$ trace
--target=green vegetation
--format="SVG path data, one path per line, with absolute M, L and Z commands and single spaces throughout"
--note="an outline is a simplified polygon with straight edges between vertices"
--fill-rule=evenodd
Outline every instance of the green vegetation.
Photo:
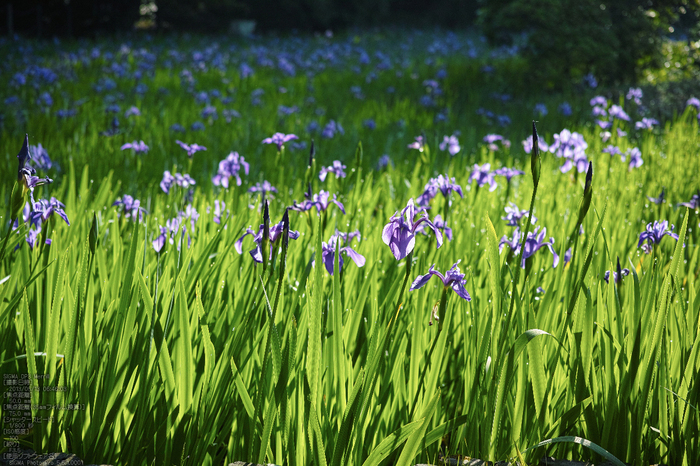
M 38 387 L 64 386 L 67 391 L 31 391 L 32 416 L 53 416 L 55 421 L 38 423 L 17 441 L 38 451 L 72 451 L 88 462 L 119 464 L 225 464 L 237 460 L 296 465 L 410 465 L 446 454 L 505 460 L 521 456 L 534 463 L 545 454 L 559 458 L 609 458 L 639 465 L 658 463 L 692 465 L 700 456 L 700 292 L 699 209 L 681 207 L 700 187 L 700 136 L 695 106 L 649 129 L 635 129 L 635 121 L 651 115 L 624 94 L 605 104 L 607 114 L 620 104 L 633 119 L 612 118 L 606 131 L 593 121 L 589 99 L 606 91 L 579 87 L 557 96 L 527 87 L 518 79 L 524 60 L 506 50 L 486 50 L 478 38 L 453 33 L 375 33 L 335 38 L 267 38 L 248 43 L 196 38 L 52 45 L 1 43 L 9 59 L 0 76 L 7 83 L 0 136 L 0 199 L 4 200 L 0 256 L 0 361 L 4 374 L 47 374 Z M 390 219 L 440 174 L 453 178 L 465 194 L 431 199 L 430 220 L 440 213 L 454 235 L 437 249 L 435 234 L 416 234 L 414 251 L 398 261 L 381 236 Z M 55 165 L 38 173 L 55 181 L 35 188 L 32 198 L 61 200 L 71 226 L 55 214 L 37 225 L 22 207 L 31 196 L 16 182 L 17 152 L 27 131 L 30 145 L 43 144 Z M 535 118 L 543 147 L 553 145 L 567 128 L 586 140 L 585 159 L 594 165 L 592 184 L 586 189 L 586 169 L 560 172 L 565 158 L 543 150 L 538 160 L 522 150 Z M 514 231 L 503 218 L 508 201 L 533 212 L 519 221 L 525 231 L 545 228 L 560 259 L 556 268 L 546 247 L 522 262 L 498 240 Z M 261 239 L 264 262 L 258 265 L 248 253 L 254 241 L 246 236 L 239 255 L 235 242 L 251 227 L 276 225 L 287 214 L 297 240 L 282 232 L 268 260 L 266 246 L 273 236 Z M 350 246 L 367 259 L 363 268 L 335 252 L 332 277 L 324 266 L 324 245 L 336 231 L 362 233 Z M 412 292 L 408 287 L 432 265 L 443 274 L 459 260 L 470 302 L 432 280 Z M 251 165 L 240 186 L 216 187 L 211 179 L 229 152 L 236 151 Z M 524 170 L 509 182 L 499 176 L 494 191 L 469 180 L 475 165 Z M 659 220 L 673 224 L 680 240 L 665 237 L 647 253 L 637 245 L 647 224 Z M 310 182 L 312 194 L 324 189 L 345 206 L 299 212 L 286 208 L 303 201 Z M 173 185 L 168 195 L 159 186 L 165 170 L 192 176 L 194 192 Z M 127 212 L 112 203 L 128 194 L 140 200 L 147 213 Z M 277 132 L 297 134 L 281 151 L 261 141 Z M 346 165 L 346 178 L 317 176 L 336 159 Z M 453 158 L 438 144 L 457 130 L 460 149 Z M 280 192 L 264 197 L 247 189 L 266 179 Z M 207 147 L 189 158 L 175 140 Z M 631 272 L 618 283 L 604 272 L 618 270 L 617 261 Z M 119 148 L 141 139 L 150 149 L 146 154 Z M 321 134 L 331 119 L 343 127 L 330 138 Z M 406 148 L 422 133 L 426 144 L 421 151 Z M 639 148 L 644 164 L 632 167 L 633 148 Z M 158 253 L 154 247 L 164 229 L 172 226 Z M 43 405 L 70 405 L 79 409 L 38 409 Z M 495 132 L 512 142 L 482 140 Z M 665 187 L 666 203 L 650 202 Z M 620 149 L 621 156 L 602 152 L 610 144 Z M 133 104 L 141 115 L 123 116 Z M 384 153 L 393 163 L 376 167 Z

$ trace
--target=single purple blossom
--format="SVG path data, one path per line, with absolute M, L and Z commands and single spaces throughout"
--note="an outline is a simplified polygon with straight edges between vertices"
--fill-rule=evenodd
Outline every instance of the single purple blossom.
M 218 199 L 214 201 L 215 206 L 213 219 L 214 223 L 220 224 L 222 215 L 226 208 L 226 203 L 222 200 L 218 200 Z
M 425 212 L 426 208 L 416 207 L 412 197 L 408 202 L 406 207 L 392 216 L 389 222 L 384 228 L 382 234 L 383 241 L 388 245 L 396 260 L 401 260 L 413 251 L 415 244 L 415 234 L 417 229 L 423 222 L 435 232 L 438 248 L 442 245 L 443 241 L 442 235 L 440 231 L 430 220 Z M 416 219 L 418 214 L 422 215 Z
M 411 149 L 415 149 L 419 151 L 419 152 L 423 152 L 425 144 L 425 142 L 423 136 L 417 136 L 416 138 L 415 136 L 415 141 L 407 146 L 407 148 Z
M 248 192 L 253 193 L 260 193 L 270 199 L 274 199 L 274 195 L 266 193 L 276 193 L 279 191 L 275 187 L 270 184 L 266 179 L 262 183 L 258 182 L 253 186 L 248 189 Z
M 700 110 L 700 99 L 699 99 L 695 97 L 692 97 L 688 99 L 686 103 L 686 106 L 691 106 L 695 107 L 699 112 Z
M 645 253 L 649 254 L 653 246 L 660 243 L 661 239 L 666 235 L 672 237 L 677 241 L 679 239 L 678 235 L 672 232 L 675 227 L 673 224 L 668 231 L 668 221 L 665 220 L 661 222 L 655 221 L 652 223 L 647 223 L 646 230 L 640 233 L 640 238 L 638 243 L 638 247 L 642 247 Z
M 249 164 L 245 161 L 244 157 L 240 156 L 237 152 L 231 152 L 226 158 L 220 161 L 217 173 L 212 179 L 213 184 L 217 186 L 223 186 L 225 189 L 229 187 L 229 177 L 235 177 L 237 186 L 240 186 L 242 183 L 239 172 L 243 169 L 244 172 L 247 176 L 249 172 Z
M 558 110 L 561 115 L 566 116 L 571 116 L 573 112 L 571 105 L 567 102 L 566 101 L 564 102 L 558 106 Z
M 523 148 L 526 154 L 530 154 L 533 148 L 533 138 L 531 134 L 527 139 L 522 141 Z M 544 140 L 540 137 L 538 140 L 538 145 L 540 152 L 545 152 L 549 151 L 549 147 Z
M 517 226 L 512 233 L 512 238 L 510 238 L 506 235 L 502 236 L 499 242 L 499 255 L 502 251 L 504 246 L 508 245 L 513 254 L 516 255 L 519 253 L 521 245 L 520 242 L 522 234 Z
M 459 185 L 455 183 L 455 178 L 450 178 L 449 175 L 444 176 L 441 174 L 436 178 L 432 178 L 425 186 L 423 194 L 416 199 L 416 204 L 420 206 L 427 206 L 430 200 L 436 196 L 438 191 L 442 192 L 443 196 L 447 198 L 453 191 L 460 195 L 463 199 L 463 194 L 462 189 Z
M 340 162 L 341 161 L 335 160 L 331 166 L 321 168 L 319 174 L 319 179 L 324 182 L 328 174 L 328 173 L 332 173 L 338 178 L 345 178 L 346 174 L 344 171 L 347 167 Z
M 279 152 L 283 149 L 285 143 L 295 139 L 299 139 L 297 135 L 291 134 L 286 134 L 278 132 L 271 137 L 267 138 L 262 141 L 263 144 L 276 144 Z
M 263 263 L 262 246 L 264 229 L 264 225 L 260 224 L 257 234 L 249 227 L 247 228 L 245 233 L 233 244 L 238 254 L 242 254 L 242 243 L 244 238 L 249 235 L 253 235 L 253 239 L 257 246 L 249 253 L 256 263 Z M 284 230 L 284 219 L 277 224 L 270 226 L 269 235 L 269 259 L 271 259 L 274 251 L 273 246 L 276 241 L 281 237 Z M 300 235 L 299 232 L 289 229 L 289 238 L 294 240 L 298 239 Z
M 140 206 L 140 201 L 136 199 L 129 195 L 125 195 L 119 198 L 111 205 L 121 207 L 121 211 L 125 213 L 125 218 L 133 218 L 135 221 L 137 214 L 140 220 L 144 219 L 143 218 L 143 214 L 148 212 L 144 208 Z
M 183 175 L 179 173 L 172 174 L 168 171 L 165 171 L 160 186 L 167 195 L 174 184 L 184 189 L 186 189 L 196 184 L 195 180 L 191 178 L 189 174 L 185 174 Z
M 688 202 L 683 202 L 678 204 L 678 206 L 685 206 L 691 209 L 695 210 L 700 209 L 700 189 L 697 194 L 694 194 Z
M 332 138 L 338 133 L 342 135 L 345 133 L 343 127 L 338 123 L 331 119 L 326 125 L 323 130 L 321 136 L 328 139 Z
M 334 268 L 334 261 L 336 249 L 338 246 L 339 235 L 335 234 L 329 239 L 328 243 L 324 242 L 322 244 L 322 260 L 326 269 L 332 277 L 333 276 Z M 339 265 L 339 272 L 342 272 L 343 264 L 344 262 L 342 254 L 343 253 L 347 254 L 355 263 L 359 267 L 363 267 L 366 261 L 364 257 L 353 249 L 347 246 L 340 248 Z
M 461 149 L 457 136 L 454 134 L 450 136 L 445 135 L 443 141 L 439 145 L 440 150 L 443 151 L 448 150 L 451 156 L 456 155 Z
M 636 105 L 641 105 L 641 99 L 643 96 L 643 92 L 641 88 L 630 88 L 627 93 L 626 98 L 628 100 L 632 100 L 634 101 Z
M 617 105 L 612 105 L 609 110 L 609 115 L 614 118 L 626 121 L 630 121 L 630 119 L 629 115 L 625 112 L 621 106 Z
M 132 149 L 135 153 L 147 153 L 149 149 L 149 147 L 145 144 L 143 140 L 139 141 L 134 141 L 131 143 L 127 143 L 123 145 L 119 148 L 123 151 L 128 149 Z
M 505 177 L 508 183 L 513 177 L 526 174 L 521 170 L 516 169 L 507 167 L 502 167 L 498 169 L 496 169 L 493 173 L 496 175 Z
M 627 150 L 626 155 L 629 156 L 629 170 L 632 170 L 632 168 L 637 168 L 641 166 L 643 162 L 641 155 L 641 151 L 636 147 Z M 625 159 L 623 156 L 623 162 Z
M 421 288 L 429 281 L 432 276 L 436 276 L 441 279 L 445 288 L 450 288 L 459 296 L 467 301 L 471 301 L 471 298 L 465 287 L 466 282 L 465 278 L 465 274 L 461 273 L 460 269 L 458 265 L 462 260 L 458 260 L 444 275 L 435 269 L 435 264 L 431 265 L 427 274 L 418 276 L 412 284 L 409 290 L 412 291 Z
M 652 129 L 653 127 L 654 126 L 659 124 L 659 121 L 655 119 L 651 118 L 646 118 L 646 117 L 642 119 L 642 120 L 635 123 L 635 128 L 638 129 Z
M 622 282 L 623 277 L 630 275 L 630 270 L 626 268 L 622 269 L 620 265 L 619 256 L 617 262 L 617 271 L 613 271 L 612 273 L 615 284 L 618 284 Z M 608 284 L 611 272 L 610 270 L 605 272 L 604 279 Z
M 125 113 L 124 117 L 128 118 L 132 116 L 140 116 L 141 114 L 140 110 L 135 106 L 131 106 Z
M 559 257 L 553 247 L 555 240 L 551 236 L 549 241 L 544 241 L 546 234 L 546 229 L 544 226 L 539 234 L 538 232 L 540 227 L 538 225 L 533 232 L 529 232 L 526 240 L 525 241 L 521 267 L 525 269 L 526 260 L 545 245 L 553 255 L 553 269 L 557 266 L 559 261 Z
M 52 196 L 50 200 L 41 199 L 33 203 L 32 209 L 33 210 L 30 215 L 30 219 L 31 223 L 37 226 L 41 226 L 41 224 L 49 219 L 51 215 L 55 213 L 60 217 L 70 226 L 69 220 L 64 210 L 65 205 Z
M 656 198 L 647 195 L 647 199 L 652 202 L 658 205 L 659 205 L 665 202 L 665 188 L 662 188 L 662 190 L 658 197 Z
M 506 216 L 501 218 L 506 221 L 506 225 L 515 227 L 519 227 L 519 223 L 521 219 L 528 215 L 529 211 L 527 210 L 520 210 L 514 202 L 509 202 L 509 206 L 505 207 Z M 533 224 L 537 222 L 537 218 L 533 216 L 531 223 Z
M 611 145 L 606 146 L 601 152 L 604 153 L 608 153 L 611 157 L 615 155 L 622 155 L 622 153 L 618 146 Z
M 600 106 L 607 107 L 608 103 L 607 99 L 605 97 L 598 95 L 600 96 L 596 96 L 590 100 L 590 105 L 593 106 Z
M 490 163 L 486 163 L 480 166 L 478 164 L 474 164 L 472 171 L 468 180 L 468 183 L 472 183 L 474 180 L 478 183 L 478 187 L 482 187 L 487 184 L 490 186 L 489 191 L 494 191 L 498 186 L 494 178 L 494 173 L 490 169 Z
M 343 204 L 337 200 L 337 197 L 334 193 L 333 198 L 330 198 L 330 193 L 321 189 L 318 194 L 314 194 L 311 199 L 307 199 L 300 203 L 294 201 L 294 205 L 290 209 L 301 212 L 310 210 L 314 207 L 316 207 L 318 213 L 327 209 L 332 201 L 345 215 L 345 210 Z
M 17 155 L 18 161 L 18 182 L 24 186 L 24 189 L 33 190 L 34 187 L 53 182 L 49 177 L 41 178 L 36 176 L 36 170 L 27 163 L 31 159 L 28 142 L 28 134 L 25 134 L 25 139 L 22 147 Z
M 43 170 L 49 170 L 54 165 L 45 149 L 40 142 L 37 146 L 31 145 L 29 147 L 29 153 L 31 154 L 31 158 L 36 168 Z
M 389 154 L 383 154 L 379 159 L 377 163 L 377 170 L 381 170 L 391 165 L 393 168 L 393 163 L 388 155 Z
M 183 149 L 187 152 L 187 157 L 192 158 L 195 153 L 199 151 L 206 151 L 207 147 L 201 146 L 195 143 L 191 144 L 186 144 L 179 140 L 176 140 L 176 143 Z

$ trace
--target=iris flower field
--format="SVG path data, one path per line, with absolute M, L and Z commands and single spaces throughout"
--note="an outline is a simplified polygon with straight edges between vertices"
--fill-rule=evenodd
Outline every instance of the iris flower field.
M 639 87 L 602 88 L 593 74 L 561 93 L 527 84 L 517 48 L 490 49 L 478 35 L 440 31 L 372 31 L 333 35 L 238 38 L 136 36 L 80 42 L 1 40 L 0 135 L 0 362 L 3 374 L 28 374 L 23 431 L 3 431 L 5 453 L 12 445 L 41 452 L 72 452 L 87 462 L 120 465 L 220 465 L 239 460 L 284 465 L 410 465 L 463 457 L 536 463 L 543 457 L 641 464 L 694 465 L 700 461 L 700 169 L 699 96 L 690 95 L 672 120 L 659 120 Z M 14 408 L 3 401 L 3 420 Z

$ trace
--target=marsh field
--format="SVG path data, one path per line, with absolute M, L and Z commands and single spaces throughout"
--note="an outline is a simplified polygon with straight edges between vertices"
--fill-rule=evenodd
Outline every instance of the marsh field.
M 638 86 L 602 87 L 593 75 L 561 92 L 521 79 L 523 61 L 516 48 L 491 48 L 474 33 L 391 30 L 337 34 L 264 36 L 250 38 L 140 35 L 94 41 L 41 42 L 3 39 L 0 96 L 0 197 L 3 206 L 0 234 L 0 360 L 5 384 L 3 454 L 22 447 L 41 452 L 73 452 L 88 463 L 139 465 L 219 465 L 241 460 L 282 465 L 414 465 L 452 456 L 535 463 L 544 456 L 635 464 L 694 465 L 700 461 L 700 246 L 700 95 L 687 95 L 681 108 L 660 112 Z

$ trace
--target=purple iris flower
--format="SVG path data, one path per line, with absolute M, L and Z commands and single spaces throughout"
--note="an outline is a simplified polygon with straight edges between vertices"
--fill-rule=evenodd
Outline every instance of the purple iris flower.
M 643 92 L 641 88 L 630 88 L 627 93 L 626 98 L 628 100 L 632 100 L 634 101 L 636 105 L 641 105 L 641 99 L 643 96 Z
M 297 211 L 302 212 L 310 210 L 315 207 L 319 213 L 326 210 L 332 201 L 345 215 L 345 210 L 343 204 L 338 201 L 336 195 L 334 194 L 332 200 L 330 197 L 330 193 L 321 189 L 318 194 L 314 194 L 311 199 L 307 199 L 300 203 L 295 202 L 291 209 Z
M 37 226 L 35 230 L 34 228 L 28 230 L 26 237 L 26 241 L 32 251 L 36 245 L 37 241 L 42 230 L 40 226 Z M 46 239 L 45 242 L 46 245 L 51 245 L 52 241 L 51 239 Z
M 558 106 L 558 112 L 564 116 L 571 116 L 573 112 L 571 105 L 567 102 L 566 101 L 564 102 Z
M 217 186 L 223 186 L 225 189 L 229 187 L 229 177 L 235 177 L 237 186 L 241 186 L 242 182 L 239 173 L 242 168 L 244 172 L 247 176 L 249 172 L 249 164 L 245 161 L 244 157 L 240 156 L 237 152 L 231 152 L 226 158 L 220 161 L 217 174 L 212 179 L 213 184 Z
M 523 148 L 526 154 L 530 154 L 533 148 L 533 138 L 531 134 L 527 139 L 522 141 Z M 542 137 L 538 137 L 538 145 L 540 152 L 545 152 L 549 151 L 549 147 L 543 139 Z
M 656 198 L 647 195 L 647 199 L 652 202 L 658 205 L 659 205 L 665 202 L 665 188 L 662 188 L 662 190 L 658 197 Z
M 334 268 L 334 262 L 335 252 L 338 245 L 339 235 L 334 233 L 329 240 L 328 243 L 324 242 L 322 244 L 322 260 L 326 269 L 332 277 L 333 276 Z M 342 253 L 346 253 L 355 263 L 359 267 L 363 267 L 366 261 L 364 257 L 353 249 L 347 246 L 340 248 L 339 265 L 339 271 L 342 272 L 343 262 L 344 264 Z
M 612 127 L 612 122 L 610 121 L 605 121 L 598 119 L 596 119 L 595 122 L 601 129 L 608 129 Z
M 528 215 L 529 211 L 527 210 L 520 210 L 514 202 L 509 202 L 509 206 L 505 207 L 506 216 L 501 218 L 506 221 L 508 226 L 519 227 L 519 221 L 523 218 Z M 533 224 L 537 222 L 537 218 L 533 216 L 531 223 Z
M 618 137 L 622 138 L 623 137 L 627 135 L 627 132 L 623 131 L 622 129 L 618 127 L 616 130 L 617 132 Z
M 569 172 L 575 165 L 579 173 L 586 172 L 588 165 L 588 160 L 585 153 L 588 145 L 581 134 L 564 129 L 561 133 L 554 135 L 555 142 L 549 148 L 549 152 L 553 153 L 558 157 L 566 159 L 564 163 L 560 168 L 561 173 Z
M 127 143 L 121 146 L 121 150 L 123 151 L 128 149 L 132 149 L 135 153 L 147 153 L 149 149 L 149 147 L 145 144 L 143 140 L 139 141 L 134 141 L 131 143 Z
M 519 253 L 521 245 L 520 246 L 520 241 L 522 234 L 518 227 L 513 230 L 512 238 L 508 238 L 506 234 L 500 239 L 499 244 L 499 255 L 502 251 L 504 246 L 508 245 L 515 256 Z
M 332 173 L 338 178 L 345 178 L 346 174 L 343 169 L 348 168 L 339 161 L 335 160 L 331 166 L 321 168 L 319 174 L 319 179 L 324 182 L 328 174 L 328 173 Z
M 547 115 L 548 114 L 548 110 L 545 104 L 543 103 L 537 103 L 534 108 L 534 112 L 541 117 L 543 117 Z
M 18 182 L 23 185 L 25 189 L 33 190 L 34 187 L 53 182 L 49 177 L 41 178 L 36 176 L 36 170 L 27 163 L 31 158 L 29 151 L 28 138 L 28 134 L 25 134 L 25 139 L 22 147 L 17 156 L 18 160 Z
M 617 264 L 617 271 L 612 271 L 614 282 L 617 284 L 621 283 L 623 277 L 630 275 L 630 270 L 626 268 L 623 269 L 621 268 L 619 259 L 618 257 Z M 608 284 L 611 272 L 610 270 L 605 272 L 604 279 Z
M 111 206 L 116 206 L 121 207 L 121 211 L 125 213 L 125 218 L 131 218 L 136 219 L 137 213 L 141 221 L 143 218 L 143 214 L 148 212 L 144 208 L 140 206 L 140 201 L 136 199 L 129 195 L 125 195 L 117 199 Z
M 641 155 L 641 151 L 636 147 L 627 150 L 626 155 L 630 157 L 629 164 L 629 170 L 632 170 L 632 168 L 637 168 L 641 166 L 643 162 Z M 623 157 L 623 161 L 626 159 Z
M 686 103 L 686 106 L 694 106 L 699 112 L 700 110 L 700 99 L 699 99 L 695 97 L 692 97 L 688 99 Z
M 189 174 L 185 174 L 183 175 L 178 173 L 172 174 L 168 171 L 165 171 L 160 186 L 166 194 L 169 194 L 170 189 L 174 184 L 184 189 L 186 189 L 196 184 L 195 180 L 191 178 Z
M 125 113 L 124 117 L 128 118 L 132 116 L 140 116 L 141 114 L 140 110 L 135 106 L 131 106 Z
M 248 192 L 255 193 L 260 193 L 270 199 L 274 199 L 274 196 L 271 194 L 268 195 L 267 193 L 276 193 L 279 191 L 275 187 L 270 184 L 266 179 L 262 183 L 258 182 L 253 186 L 248 189 Z
M 54 165 L 45 149 L 40 142 L 37 146 L 31 145 L 29 147 L 29 153 L 32 154 L 31 158 L 35 165 L 35 167 L 41 170 L 49 170 Z
M 678 206 L 685 206 L 691 209 L 696 210 L 700 208 L 700 191 L 698 191 L 698 193 L 693 195 L 689 201 L 687 202 L 683 202 L 678 204 Z
M 445 288 L 450 287 L 459 296 L 467 301 L 471 301 L 471 298 L 465 287 L 466 282 L 465 278 L 465 274 L 461 273 L 458 265 L 462 260 L 458 260 L 444 275 L 437 271 L 434 264 L 431 266 L 427 274 L 418 276 L 412 284 L 409 290 L 412 291 L 421 288 L 429 281 L 432 276 L 436 276 L 441 279 Z
M 546 234 L 546 228 L 542 228 L 541 233 L 538 225 L 534 231 L 528 233 L 527 238 L 524 243 L 524 249 L 522 259 L 521 267 L 525 269 L 526 260 L 533 255 L 540 249 L 545 246 L 548 248 L 553 255 L 553 269 L 559 264 L 559 257 L 553 247 L 555 240 L 551 236 L 549 241 L 544 241 Z M 512 240 L 505 236 L 502 237 L 499 243 L 499 252 L 503 250 L 503 246 L 508 245 L 514 254 L 518 254 L 522 245 L 520 241 L 523 235 L 517 227 L 513 233 Z
M 389 154 L 383 154 L 379 159 L 377 163 L 377 170 L 381 170 L 391 165 L 393 168 L 393 163 L 391 159 L 388 155 Z
M 416 138 L 415 136 L 415 141 L 407 146 L 407 148 L 411 149 L 415 149 L 419 151 L 419 152 L 423 152 L 425 144 L 425 142 L 423 136 L 417 136 Z
M 468 180 L 468 183 L 472 183 L 475 179 L 478 183 L 478 187 L 482 187 L 487 184 L 490 186 L 489 191 L 494 191 L 498 186 L 495 181 L 494 174 L 490 169 L 490 163 L 486 163 L 480 166 L 478 164 L 474 164 L 472 171 Z
M 455 183 L 455 178 L 450 178 L 449 175 L 445 176 L 441 174 L 436 178 L 432 178 L 425 186 L 424 192 L 416 200 L 416 204 L 420 206 L 428 206 L 430 200 L 436 196 L 438 191 L 442 192 L 444 197 L 448 198 L 452 191 L 456 192 L 462 199 L 463 195 L 462 188 Z
M 630 119 L 629 115 L 625 112 L 621 106 L 617 105 L 612 105 L 609 110 L 609 115 L 614 118 L 626 121 L 630 121 Z
M 619 147 L 613 145 L 609 145 L 605 148 L 601 150 L 603 151 L 601 152 L 610 154 L 611 157 L 615 155 L 622 155 L 622 153 Z
M 331 119 L 324 128 L 321 135 L 324 139 L 325 138 L 329 139 L 334 137 L 336 133 L 340 133 L 342 136 L 345 133 L 343 127 L 338 123 Z
M 440 150 L 443 151 L 448 150 L 451 156 L 456 155 L 461 149 L 457 136 L 454 134 L 450 136 L 445 135 L 443 141 L 439 145 Z
M 257 246 L 249 253 L 256 263 L 263 263 L 262 249 L 261 248 L 263 239 L 264 225 L 260 225 L 257 233 L 253 231 L 250 227 L 247 228 L 245 233 L 235 242 L 234 247 L 239 254 L 242 254 L 242 243 L 244 238 L 248 235 L 252 235 Z M 272 259 L 273 249 L 273 245 L 282 235 L 284 228 L 284 219 L 277 224 L 270 226 L 269 235 L 269 259 Z M 299 232 L 289 229 L 289 238 L 296 240 L 300 236 Z
M 592 110 L 592 115 L 595 117 L 607 117 L 608 114 L 606 108 L 602 106 L 594 106 Z
M 654 126 L 659 124 L 658 120 L 651 118 L 646 118 L 646 117 L 642 119 L 642 120 L 635 123 L 635 128 L 638 129 L 652 129 L 653 127 Z
M 218 224 L 220 224 L 222 215 L 226 208 L 226 204 L 223 200 L 219 201 L 218 199 L 214 201 L 215 207 L 214 212 L 214 216 L 213 221 Z
M 262 141 L 263 144 L 276 144 L 278 151 L 281 151 L 285 143 L 295 139 L 299 139 L 297 135 L 291 134 L 286 134 L 278 132 L 271 137 L 267 138 Z
M 382 236 L 384 243 L 388 245 L 396 260 L 401 260 L 413 251 L 415 244 L 415 234 L 419 226 L 424 223 L 434 231 L 436 236 L 438 249 L 442 245 L 443 241 L 442 234 L 438 228 L 432 223 L 425 212 L 426 208 L 416 207 L 412 198 L 408 202 L 406 207 L 392 216 L 389 222 L 383 229 Z M 416 217 L 419 213 L 421 215 L 417 220 Z
M 571 247 L 565 252 L 564 257 L 564 266 L 565 266 L 571 261 L 572 255 L 572 249 Z
M 496 134 L 487 134 L 483 139 L 484 142 L 488 144 L 493 144 L 498 141 L 504 140 L 503 136 Z
M 668 221 L 665 220 L 661 222 L 656 221 L 648 223 L 644 232 L 640 233 L 640 238 L 638 244 L 646 254 L 650 254 L 653 245 L 659 244 L 662 238 L 667 235 L 677 240 L 679 239 L 678 235 L 672 232 L 675 227 L 673 224 L 668 231 Z
M 551 236 L 549 241 L 544 241 L 546 234 L 546 229 L 544 226 L 539 234 L 538 232 L 540 227 L 538 225 L 533 232 L 529 232 L 526 240 L 525 241 L 521 267 L 525 269 L 526 259 L 530 257 L 541 248 L 545 246 L 548 248 L 553 255 L 553 269 L 557 266 L 559 261 L 559 257 L 553 247 L 555 240 Z
M 179 140 L 176 140 L 176 143 L 183 149 L 187 152 L 187 157 L 192 158 L 195 153 L 199 151 L 206 151 L 207 147 L 201 146 L 195 143 L 191 144 L 186 144 Z
M 599 95 L 594 97 L 590 100 L 590 105 L 593 106 L 600 106 L 607 107 L 608 103 L 607 99 L 604 97 Z
M 52 196 L 50 200 L 41 199 L 33 203 L 33 210 L 30 215 L 31 223 L 37 226 L 41 226 L 42 223 L 48 220 L 53 213 L 57 214 L 60 217 L 70 226 L 69 219 L 64 211 L 65 205 Z
M 498 169 L 496 169 L 493 173 L 496 175 L 505 177 L 508 183 L 513 177 L 526 174 L 525 172 L 517 169 L 506 167 L 502 167 Z

